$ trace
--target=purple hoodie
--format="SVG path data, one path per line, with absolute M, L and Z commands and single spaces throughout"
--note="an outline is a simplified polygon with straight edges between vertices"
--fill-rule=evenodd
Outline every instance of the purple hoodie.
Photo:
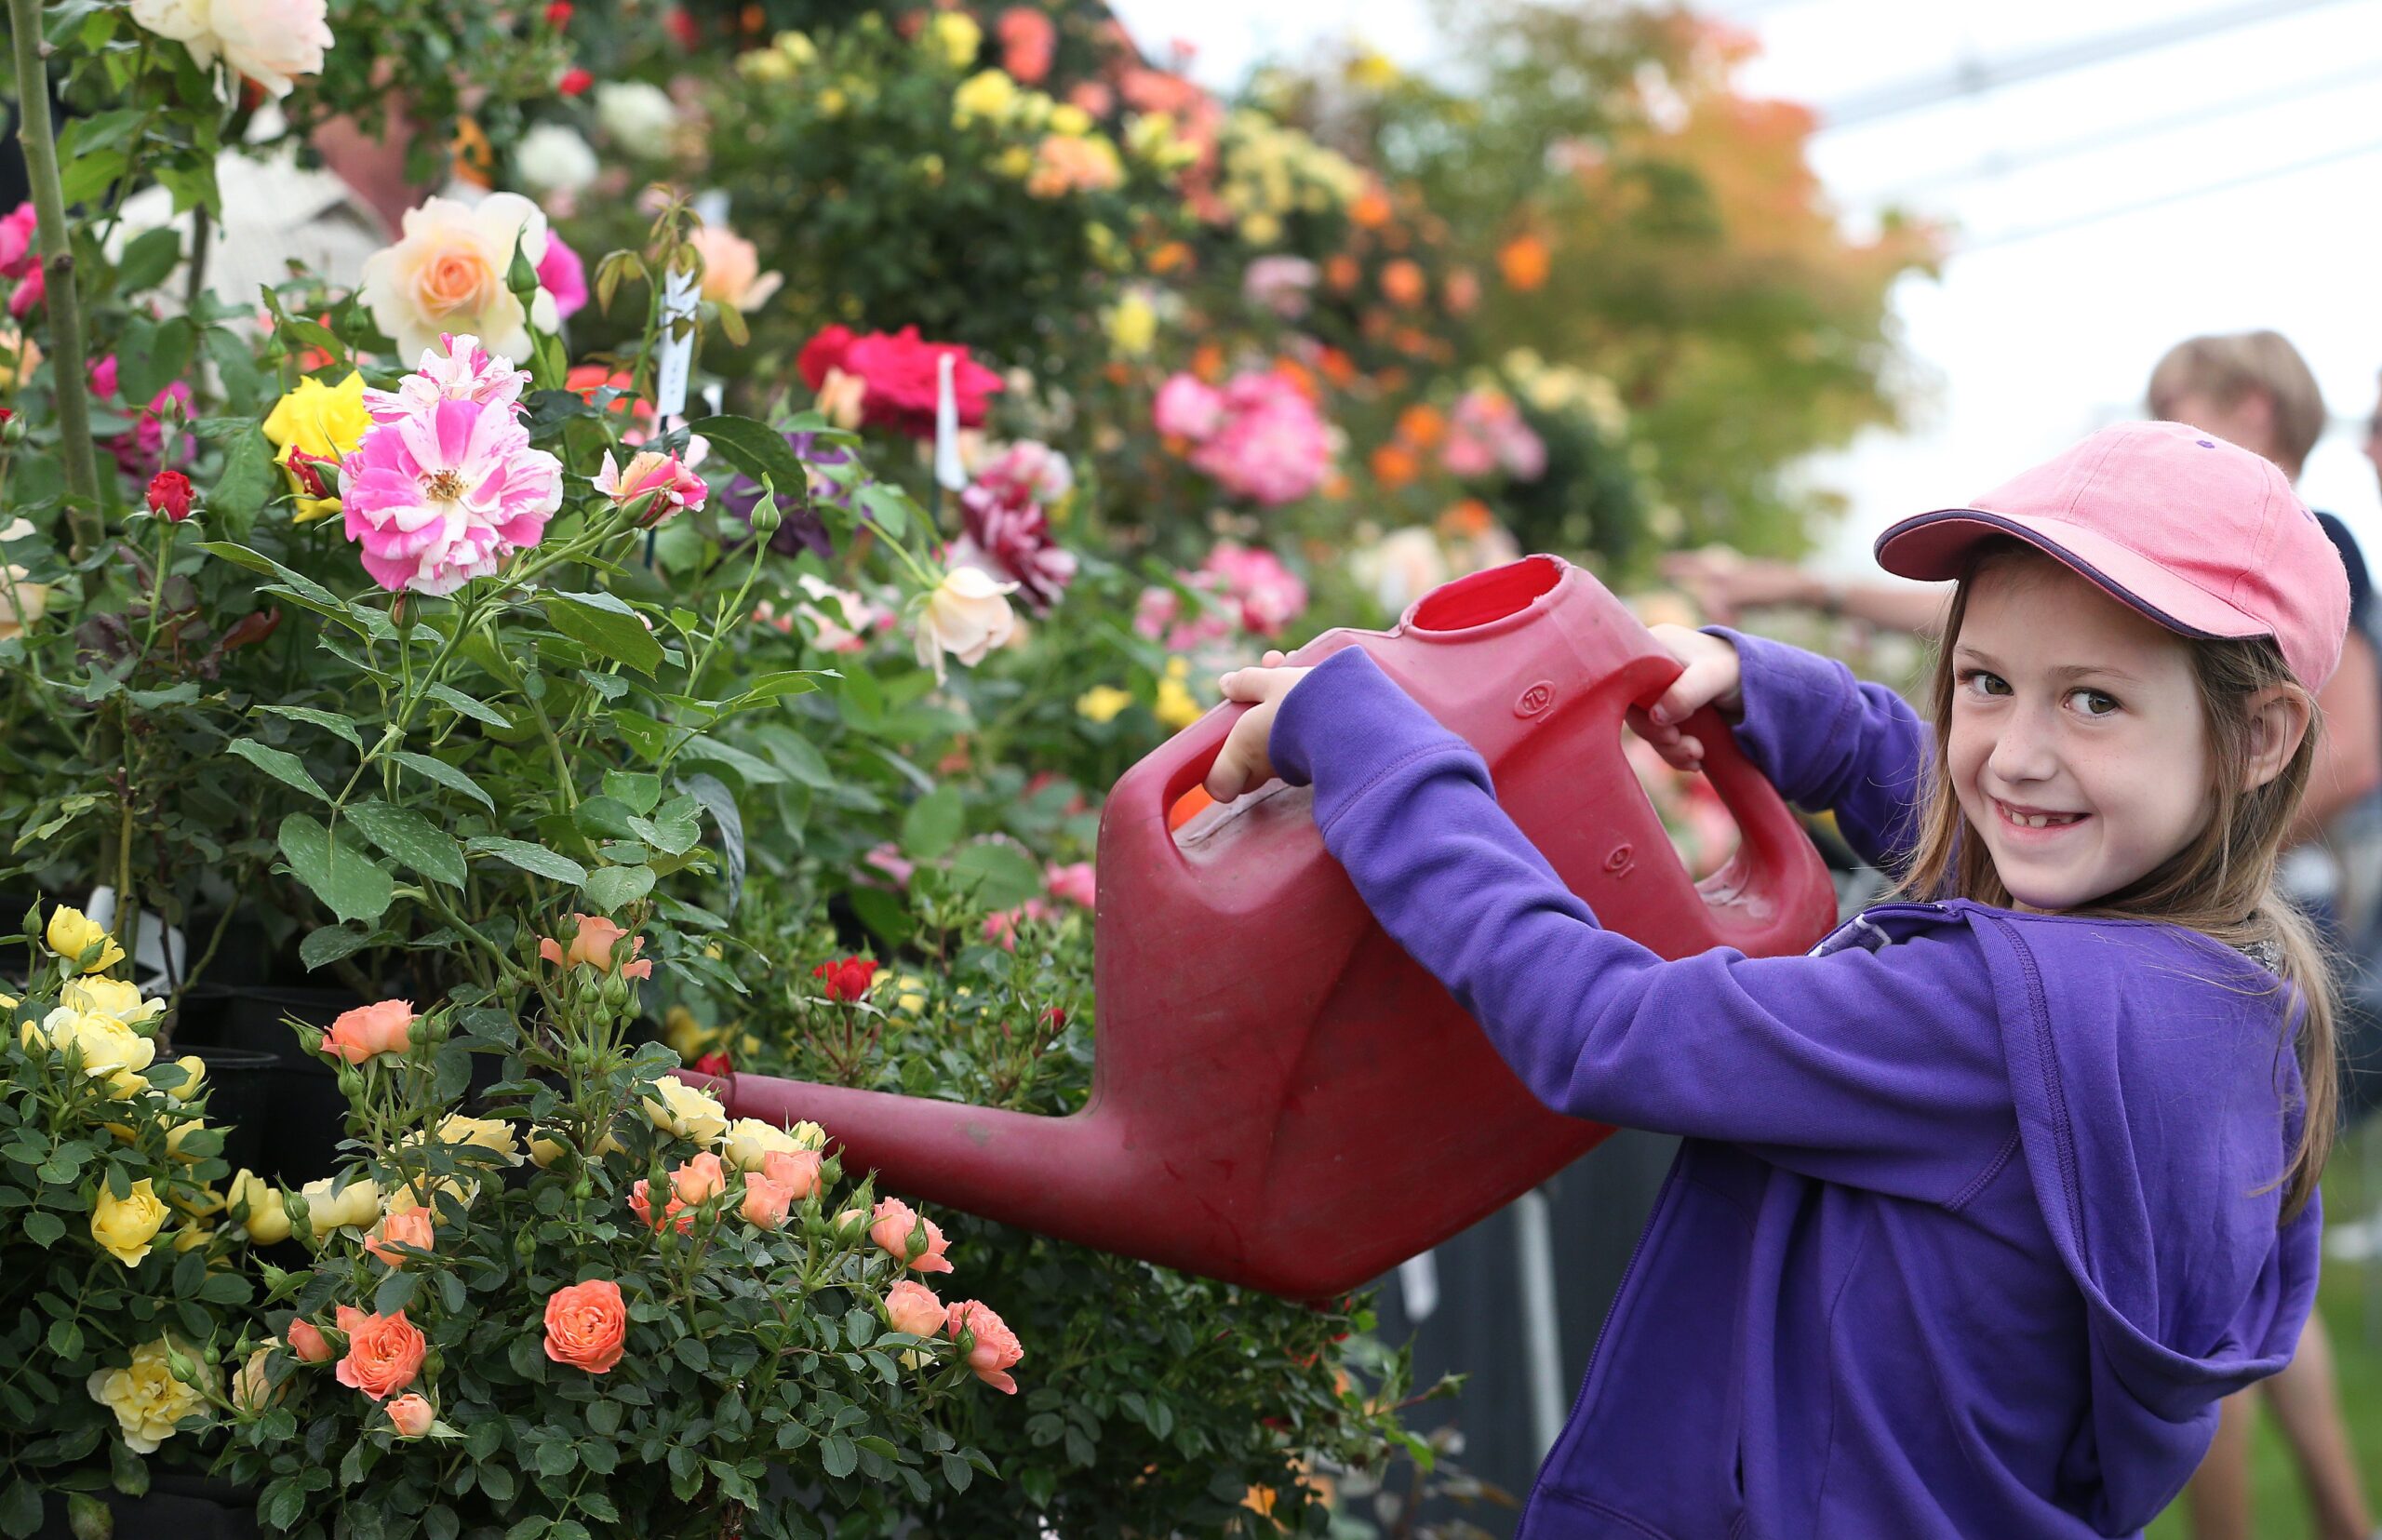
M 1540 1101 L 1566 1114 L 1686 1136 L 1519 1528 L 1524 1540 L 2086 1536 L 2135 1534 L 2181 1490 L 2214 1437 L 2219 1399 L 2283 1366 L 2315 1295 L 2320 1220 L 2316 1203 L 2280 1230 L 2278 1191 L 2300 1091 L 2277 977 L 2239 952 L 2171 925 L 2014 913 L 1963 901 L 1879 904 L 1804 957 L 1749 958 L 1728 948 L 1669 962 L 1599 924 L 1497 806 L 1485 763 L 1353 648 L 1324 662 L 1281 705 L 1269 747 L 1285 781 L 1311 783 L 1320 833 L 1385 930 L 1452 992 Z M 1889 865 L 1906 841 L 1931 739 L 1905 702 L 1827 659 L 1731 634 L 1742 656 L 1746 716 L 1736 740 L 1791 802 L 1828 810 L 1864 857 Z

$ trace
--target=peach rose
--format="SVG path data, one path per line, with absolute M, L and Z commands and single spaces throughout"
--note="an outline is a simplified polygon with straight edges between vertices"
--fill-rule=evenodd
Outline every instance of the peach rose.
M 681 1164 L 671 1172 L 672 1188 L 677 1200 L 691 1207 L 702 1203 L 726 1191 L 726 1179 L 721 1161 L 716 1154 L 704 1152 Z
M 386 1000 L 345 1011 L 335 1020 L 320 1045 L 325 1055 L 341 1058 L 355 1065 L 383 1052 L 404 1053 L 411 1048 L 409 1029 L 416 1017 L 409 1001 Z
M 905 1279 L 894 1283 L 888 1292 L 885 1303 L 888 1324 L 893 1330 L 924 1338 L 930 1338 L 942 1331 L 946 1319 L 945 1307 L 934 1293 L 921 1283 Z
M 312 1364 L 328 1362 L 337 1356 L 328 1341 L 317 1327 L 302 1318 L 292 1319 L 286 1335 L 291 1350 L 301 1362 Z
M 792 1200 L 798 1201 L 819 1189 L 823 1157 L 817 1149 L 798 1149 L 791 1151 L 772 1151 L 762 1157 L 761 1172 L 766 1178 L 787 1188 Z
M 672 1223 L 682 1235 L 690 1230 L 697 1216 L 681 1199 L 672 1196 L 658 1218 L 652 1210 L 649 1180 L 640 1179 L 634 1185 L 628 1202 L 642 1225 L 656 1231 Z
M 972 1339 L 972 1346 L 966 1347 L 965 1361 L 981 1381 L 1007 1394 L 1014 1395 L 1018 1386 L 1006 1371 L 1023 1359 L 1022 1345 L 997 1314 L 978 1301 L 962 1301 L 950 1306 L 945 1327 L 947 1334 L 957 1343 L 965 1330 Z
M 565 966 L 583 964 L 593 967 L 600 973 L 609 974 L 614 968 L 613 946 L 626 932 L 608 917 L 573 914 L 576 929 L 568 949 L 553 937 L 540 940 L 540 954 L 542 959 Z M 650 977 L 652 960 L 638 958 L 620 966 L 622 977 L 641 979 Z M 642 951 L 644 938 L 638 937 L 632 942 L 631 957 Z
M 703 261 L 701 297 L 747 313 L 766 302 L 780 288 L 783 279 L 779 273 L 761 273 L 757 250 L 754 243 L 720 227 L 703 224 L 689 238 Z
M 272 1385 L 269 1369 L 271 1350 L 269 1346 L 261 1346 L 252 1352 L 234 1375 L 229 1391 L 231 1400 L 237 1411 L 251 1414 L 262 1412 L 287 1393 L 287 1386 L 277 1388 Z
M 417 1439 L 428 1434 L 436 1415 L 430 1403 L 419 1394 L 408 1393 L 388 1401 L 386 1410 L 396 1433 L 400 1438 Z
M 435 195 L 403 216 L 401 240 L 365 260 L 360 294 L 382 331 L 395 341 L 398 357 L 408 360 L 438 346 L 442 333 L 476 335 L 490 353 L 511 359 L 526 359 L 534 349 L 529 327 L 534 317 L 548 331 L 558 323 L 550 315 L 533 317 L 505 283 L 516 243 L 532 269 L 544 261 L 548 239 L 545 217 L 531 201 L 516 194 L 496 192 L 474 206 Z M 551 311 L 553 301 L 540 290 L 539 309 Z
M 744 1176 L 744 1192 L 739 1212 L 745 1220 L 762 1229 L 774 1230 L 783 1226 L 794 1199 L 790 1189 L 759 1172 L 746 1172 Z
M 424 1334 L 408 1321 L 403 1309 L 386 1317 L 340 1306 L 337 1310 L 337 1326 L 348 1337 L 348 1351 L 334 1372 L 340 1383 L 359 1390 L 377 1402 L 408 1386 L 420 1373 L 426 1347 Z
M 557 1290 L 547 1301 L 544 1314 L 546 1356 L 552 1360 L 600 1374 L 609 1372 L 622 1358 L 627 1319 L 624 1303 L 617 1283 L 608 1279 L 592 1279 Z
M 889 1199 L 878 1201 L 872 1213 L 868 1235 L 884 1252 L 920 1273 L 943 1273 L 956 1270 L 943 1254 L 946 1243 L 938 1227 L 930 1221 L 923 1220 L 900 1199 Z M 926 1238 L 925 1248 L 913 1258 L 909 1251 L 912 1235 L 922 1227 Z
M 422 1207 L 387 1213 L 366 1237 L 365 1247 L 368 1252 L 393 1269 L 404 1267 L 408 1258 L 395 1247 L 408 1246 L 426 1252 L 434 1249 L 435 1226 L 429 1211 Z

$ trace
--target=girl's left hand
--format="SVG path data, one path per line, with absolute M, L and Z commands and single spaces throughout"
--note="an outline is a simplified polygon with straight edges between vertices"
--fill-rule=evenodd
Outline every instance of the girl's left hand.
M 1270 731 L 1280 703 L 1309 672 L 1310 668 L 1283 666 L 1284 652 L 1269 649 L 1260 666 L 1243 668 L 1223 675 L 1218 683 L 1226 700 L 1250 703 L 1253 706 L 1235 723 L 1204 782 L 1205 790 L 1217 802 L 1227 803 L 1274 778 L 1269 751 Z

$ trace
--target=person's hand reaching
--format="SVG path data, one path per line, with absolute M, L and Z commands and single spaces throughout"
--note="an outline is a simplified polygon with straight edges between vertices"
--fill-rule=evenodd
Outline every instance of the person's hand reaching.
M 1684 665 L 1680 675 L 1649 710 L 1630 709 L 1627 722 L 1674 769 L 1691 771 L 1701 770 L 1705 747 L 1699 739 L 1683 733 L 1678 725 L 1705 705 L 1716 706 L 1725 717 L 1735 720 L 1742 713 L 1740 660 L 1733 645 L 1722 638 L 1682 626 L 1663 623 L 1650 628 L 1655 638 Z
M 1241 668 L 1224 675 L 1218 682 L 1225 699 L 1252 705 L 1236 721 L 1204 782 L 1204 788 L 1216 802 L 1227 803 L 1275 777 L 1269 753 L 1270 731 L 1280 703 L 1311 669 L 1283 665 L 1284 652 L 1269 649 L 1259 666 Z

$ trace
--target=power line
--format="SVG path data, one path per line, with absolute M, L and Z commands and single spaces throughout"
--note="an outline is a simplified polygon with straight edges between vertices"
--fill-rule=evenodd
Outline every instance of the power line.
M 1891 117 L 2020 83 L 2110 61 L 2249 25 L 2265 22 L 2341 3 L 2337 0 L 2249 0 L 2243 3 L 2068 42 L 2058 43 L 1997 59 L 1968 59 L 1945 71 L 1858 92 L 1820 109 L 1818 131 L 1825 132 Z
M 1876 192 L 1848 194 L 1851 201 L 1877 206 L 1911 201 L 1950 186 L 1998 179 L 2061 160 L 2180 129 L 2189 128 L 2280 103 L 2303 100 L 2372 79 L 2382 73 L 2382 60 L 2371 60 L 2330 74 L 2282 84 L 2217 102 L 2189 105 L 2173 114 L 2137 121 L 2010 154 L 1998 152 L 1947 172 L 1922 178 Z
M 2341 148 L 2282 165 L 2212 182 L 2199 183 L 2135 201 L 2101 208 L 2066 219 L 1999 232 L 1980 239 L 1960 241 L 1953 250 L 1959 256 L 2068 232 L 2111 219 L 2140 213 L 2241 188 L 2382 152 L 2382 139 Z

